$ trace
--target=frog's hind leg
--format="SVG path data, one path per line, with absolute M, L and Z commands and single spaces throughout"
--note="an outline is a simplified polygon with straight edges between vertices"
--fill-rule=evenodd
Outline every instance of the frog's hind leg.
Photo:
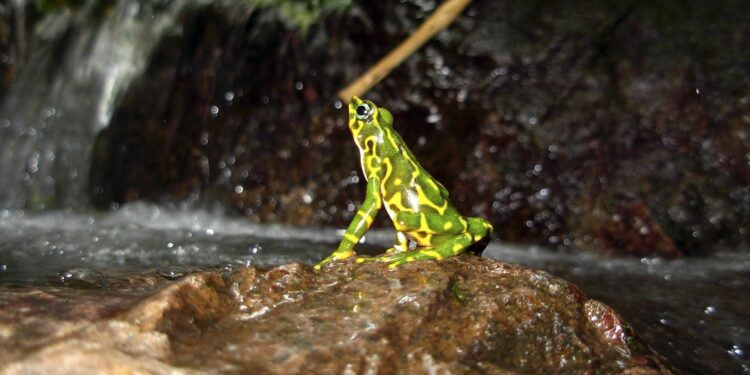
M 432 217 L 422 214 L 409 214 L 408 220 L 414 218 L 410 216 L 421 216 L 419 230 L 429 236 L 430 246 L 420 248 L 416 251 L 396 254 L 390 254 L 380 257 L 379 261 L 389 262 L 389 268 L 394 268 L 408 262 L 420 260 L 438 260 L 457 255 L 467 250 L 480 254 L 489 242 L 493 233 L 493 227 L 485 220 L 480 218 L 448 217 L 436 215 Z M 441 226 L 445 228 L 443 233 L 432 228 Z M 450 226 L 444 223 L 452 223 Z

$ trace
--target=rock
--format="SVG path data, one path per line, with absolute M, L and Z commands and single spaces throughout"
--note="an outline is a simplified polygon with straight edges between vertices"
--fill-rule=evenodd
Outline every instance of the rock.
M 397 373 L 591 373 L 655 374 L 675 372 L 661 357 L 642 342 L 616 312 L 602 303 L 585 297 L 574 285 L 543 272 L 468 255 L 437 262 L 414 262 L 389 271 L 383 263 L 358 264 L 351 260 L 333 264 L 317 274 L 309 266 L 290 264 L 265 271 L 249 267 L 230 273 L 207 271 L 190 274 L 135 301 L 131 299 L 80 298 L 81 304 L 69 304 L 70 309 L 92 311 L 83 320 L 80 315 L 66 315 L 65 330 L 44 328 L 49 336 L 37 335 L 35 345 L 26 344 L 17 329 L 28 316 L 28 311 L 5 305 L 0 315 L 2 362 L 0 372 L 14 374 L 43 373 L 160 373 L 223 372 L 260 374 Z M 108 316 L 100 306 L 129 306 L 114 316 Z M 60 319 L 42 310 L 36 312 L 36 321 Z M 14 295 L 15 301 L 23 300 L 16 292 L 1 290 L 3 297 Z

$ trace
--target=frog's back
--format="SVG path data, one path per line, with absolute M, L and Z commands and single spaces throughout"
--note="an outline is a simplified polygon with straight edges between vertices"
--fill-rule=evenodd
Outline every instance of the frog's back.
M 389 212 L 406 210 L 414 212 L 433 212 L 441 214 L 450 213 L 457 211 L 448 200 L 448 190 L 423 168 L 397 132 L 390 126 L 384 126 L 385 135 L 392 147 L 382 157 L 384 168 L 382 189 Z

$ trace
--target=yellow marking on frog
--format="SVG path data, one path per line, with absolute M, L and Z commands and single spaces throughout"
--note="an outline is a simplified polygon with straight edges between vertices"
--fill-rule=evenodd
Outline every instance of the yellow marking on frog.
M 420 219 L 420 225 L 419 230 L 426 232 L 431 232 L 431 230 L 429 227 L 429 225 L 426 219 L 426 215 L 422 214 L 419 215 Z
M 459 251 L 464 247 L 460 244 L 454 244 L 453 247 L 453 251 Z
M 443 215 L 448 207 L 448 201 L 443 199 L 442 205 L 438 205 L 431 201 L 428 196 L 427 196 L 419 185 L 416 185 L 420 204 L 434 208 L 440 215 Z
M 351 234 L 345 232 L 344 237 L 345 238 L 351 242 L 356 244 L 357 243 L 359 242 L 359 239 L 355 236 Z
M 433 250 L 423 250 L 423 252 L 422 253 L 426 255 L 431 257 L 436 260 L 439 260 L 443 259 L 443 256 L 439 253 Z
M 399 178 L 395 178 L 393 182 L 394 186 L 400 186 L 402 184 L 402 180 Z
M 397 142 L 393 136 L 391 130 L 387 127 L 383 127 L 383 132 L 385 133 L 386 137 L 391 144 L 393 148 L 398 150 L 399 148 L 399 146 Z
M 430 178 L 431 179 L 427 179 L 428 183 L 432 185 L 433 188 L 437 191 L 438 191 L 438 194 L 440 194 L 441 190 L 437 183 L 432 179 Z
M 466 220 L 462 217 L 459 217 L 459 223 L 461 224 L 462 230 L 462 231 L 466 231 L 468 228 L 468 224 Z
M 396 192 L 389 198 L 387 198 L 386 202 L 389 206 L 392 211 L 396 212 L 407 212 L 411 211 L 404 206 L 403 207 L 402 200 L 402 193 L 400 192 Z
M 382 185 L 385 186 L 385 185 L 390 178 L 393 172 L 393 167 L 390 158 L 385 157 L 381 161 L 381 162 L 384 166 L 385 171 L 386 169 L 386 174 L 383 178 L 382 181 Z
M 442 229 L 447 230 L 451 228 L 453 224 L 450 222 L 445 222 Z
M 474 236 L 474 241 L 477 242 L 480 240 L 481 240 L 482 237 L 478 235 Z
M 357 211 L 356 215 L 360 216 L 361 217 L 366 221 L 368 225 L 372 224 L 373 220 L 373 218 L 362 211 Z

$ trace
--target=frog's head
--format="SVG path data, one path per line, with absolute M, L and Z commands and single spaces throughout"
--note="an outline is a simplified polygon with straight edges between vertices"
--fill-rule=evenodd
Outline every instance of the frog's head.
M 371 101 L 367 100 L 363 100 L 353 95 L 349 105 L 349 127 L 355 135 L 362 129 L 367 126 L 374 126 L 378 127 L 387 126 L 391 126 L 393 119 L 391 114 L 386 108 L 379 108 Z

